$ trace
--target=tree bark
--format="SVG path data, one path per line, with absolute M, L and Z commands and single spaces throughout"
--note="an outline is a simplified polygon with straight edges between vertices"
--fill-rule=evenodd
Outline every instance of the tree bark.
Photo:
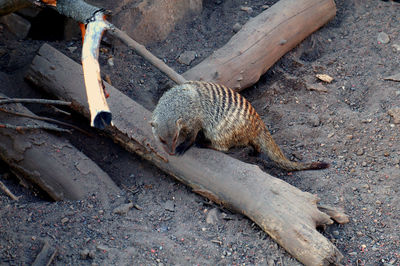
M 0 16 L 3 16 L 19 10 L 20 9 L 28 7 L 32 5 L 28 0 L 0 0 Z
M 0 158 L 6 162 L 14 173 L 20 178 L 24 178 L 37 185 L 47 193 L 53 200 L 79 200 L 94 196 L 104 203 L 108 202 L 112 196 L 120 193 L 119 189 L 106 173 L 100 169 L 97 165 L 63 138 L 51 134 L 39 129 L 33 130 L 26 130 L 19 132 L 13 129 L 6 129 L 2 128 L 0 131 Z M 0 112 L 0 120 L 15 125 L 23 125 L 32 124 L 39 125 L 49 125 L 48 123 L 27 118 L 10 115 Z M 19 104 L 8 104 L 6 108 L 11 111 L 26 114 L 33 115 L 28 109 Z
M 333 222 L 328 215 L 318 210 L 317 205 L 318 198 L 314 195 L 300 190 L 283 181 L 261 171 L 258 166 L 248 164 L 235 159 L 223 153 L 208 149 L 202 149 L 192 148 L 181 157 L 169 156 L 159 148 L 153 137 L 149 123 L 151 116 L 150 112 L 111 86 L 106 83 L 106 88 L 110 95 L 108 101 L 110 108 L 115 115 L 114 127 L 108 127 L 104 132 L 129 151 L 134 152 L 153 163 L 161 169 L 193 188 L 194 191 L 214 201 L 249 217 L 291 254 L 306 265 L 324 265 L 340 262 L 342 255 L 334 245 L 316 230 L 317 225 L 327 225 Z M 63 100 L 71 101 L 74 109 L 89 117 L 81 66 L 45 43 L 36 56 L 26 77 L 31 82 Z
M 229 42 L 203 61 L 183 74 L 184 77 L 189 80 L 199 80 L 210 81 L 225 85 L 237 91 L 239 91 L 252 85 L 258 81 L 261 75 L 265 73 L 268 69 L 286 53 L 296 46 L 304 39 L 322 26 L 334 17 L 336 13 L 336 8 L 334 0 L 281 0 L 245 24 L 240 31 L 231 38 Z

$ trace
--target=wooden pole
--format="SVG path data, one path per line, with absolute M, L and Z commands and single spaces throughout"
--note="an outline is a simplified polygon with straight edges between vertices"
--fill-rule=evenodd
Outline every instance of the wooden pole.
M 248 164 L 235 159 L 223 153 L 208 149 L 202 149 L 192 148 L 181 157 L 169 156 L 160 149 L 154 138 L 149 124 L 151 113 L 110 85 L 106 84 L 106 88 L 110 95 L 108 102 L 111 110 L 115 115 L 114 126 L 106 128 L 105 133 L 129 151 L 134 152 L 153 163 L 158 167 L 194 189 L 194 191 L 214 201 L 249 217 L 291 254 L 306 265 L 323 265 L 340 262 L 342 255 L 334 245 L 316 230 L 317 225 L 327 225 L 333 223 L 329 216 L 318 209 L 316 204 L 318 200 L 316 196 L 298 189 L 283 181 L 265 173 L 257 166 Z M 63 100 L 71 101 L 74 109 L 89 117 L 81 67 L 76 63 L 45 43 L 34 59 L 26 78 L 34 84 Z

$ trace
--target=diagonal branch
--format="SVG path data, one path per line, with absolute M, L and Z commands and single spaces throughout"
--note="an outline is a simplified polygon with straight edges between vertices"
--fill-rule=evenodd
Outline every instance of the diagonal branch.
M 0 98 L 0 104 L 19 103 L 33 103 L 44 104 L 63 105 L 71 105 L 71 102 L 69 102 L 58 100 L 39 99 L 20 98 Z
M 49 122 L 58 124 L 70 127 L 85 134 L 89 136 L 93 136 L 90 133 L 74 125 L 64 122 L 54 119 L 46 117 L 36 116 L 38 115 L 32 115 L 21 113 L 14 112 L 7 110 L 3 108 L 0 108 L 0 112 L 2 112 L 13 115 L 23 117 Z

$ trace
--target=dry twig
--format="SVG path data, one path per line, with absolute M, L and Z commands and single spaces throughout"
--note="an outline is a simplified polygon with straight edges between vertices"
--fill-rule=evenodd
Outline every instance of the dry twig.
M 51 118 L 43 117 L 35 115 L 31 115 L 20 113 L 10 111 L 3 108 L 0 108 L 0 112 L 2 112 L 13 115 L 23 117 L 29 118 L 37 120 L 45 121 L 62 125 L 70 127 L 87 135 L 92 137 L 92 134 L 74 125 Z
M 3 98 L 1 99 L 0 100 L 0 104 L 20 103 L 34 103 L 45 104 L 64 105 L 71 105 L 71 102 L 69 102 L 58 100 L 39 99 L 20 98 Z
M 51 126 L 37 125 L 27 125 L 21 126 L 6 124 L 0 124 L 0 128 L 15 129 L 13 130 L 19 131 L 35 129 L 43 129 L 50 130 L 58 132 L 64 132 L 73 133 L 69 130 Z
M 38 266 L 45 265 L 47 266 L 51 264 L 57 253 L 57 249 L 51 247 L 47 241 L 44 241 L 44 244 L 41 251 L 36 258 L 32 265 L 34 266 Z
M 181 75 L 176 72 L 161 60 L 155 56 L 150 52 L 142 45 L 138 43 L 127 35 L 126 33 L 120 30 L 110 23 L 107 22 L 109 31 L 110 34 L 119 39 L 125 44 L 136 52 L 165 74 L 171 79 L 178 84 L 186 83 L 186 79 Z
M 5 184 L 0 181 L 0 188 L 12 199 L 18 201 L 19 197 L 16 196 L 4 185 Z

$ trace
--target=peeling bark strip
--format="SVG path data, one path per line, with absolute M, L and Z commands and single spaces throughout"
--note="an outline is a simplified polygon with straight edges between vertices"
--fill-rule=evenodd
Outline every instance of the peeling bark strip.
M 212 81 L 230 87 L 236 91 L 240 91 L 252 85 L 258 81 L 261 75 L 265 73 L 271 66 L 285 54 L 297 45 L 304 39 L 322 26 L 334 17 L 336 13 L 336 8 L 334 0 L 281 0 L 259 15 L 249 20 L 238 33 L 233 36 L 226 45 L 216 51 L 206 59 L 182 75 L 189 80 L 197 80 Z
M 110 199 L 109 195 L 115 195 L 119 193 L 119 189 L 105 172 L 100 169 L 96 164 L 70 144 L 64 139 L 53 135 L 42 130 L 33 130 L 22 133 L 18 133 L 14 130 L 0 128 L 0 158 L 6 162 L 17 176 L 28 180 L 37 185 L 46 192 L 55 200 L 73 200 L 84 199 L 94 195 L 106 204 Z M 45 122 L 32 120 L 28 118 L 15 116 L 0 112 L 0 121 L 6 121 L 9 123 L 22 125 L 27 124 L 35 124 L 38 126 L 52 126 Z M 31 112 L 20 104 L 9 104 L 5 109 L 15 112 L 27 114 L 33 116 Z
M 320 211 L 317 207 L 318 198 L 314 195 L 300 190 L 283 181 L 265 173 L 257 166 L 248 164 L 233 158 L 223 153 L 208 149 L 202 149 L 192 148 L 181 157 L 169 156 L 160 149 L 154 138 L 149 124 L 151 113 L 110 85 L 106 84 L 106 88 L 110 95 L 109 105 L 112 112 L 117 114 L 114 123 L 114 127 L 107 128 L 105 132 L 114 140 L 129 151 L 137 153 L 177 179 L 193 188 L 193 190 L 209 198 L 243 214 L 250 218 L 291 254 L 301 262 L 307 265 L 317 265 L 338 264 L 343 256 L 333 244 L 316 230 L 317 225 L 328 225 L 333 223 L 330 216 Z M 81 66 L 45 43 L 39 51 L 39 55 L 35 57 L 26 78 L 41 88 L 63 100 L 71 101 L 74 109 L 89 117 L 85 96 L 83 78 Z M 162 158 L 168 159 L 166 163 Z M 71 76 L 76 77 L 72 81 Z

